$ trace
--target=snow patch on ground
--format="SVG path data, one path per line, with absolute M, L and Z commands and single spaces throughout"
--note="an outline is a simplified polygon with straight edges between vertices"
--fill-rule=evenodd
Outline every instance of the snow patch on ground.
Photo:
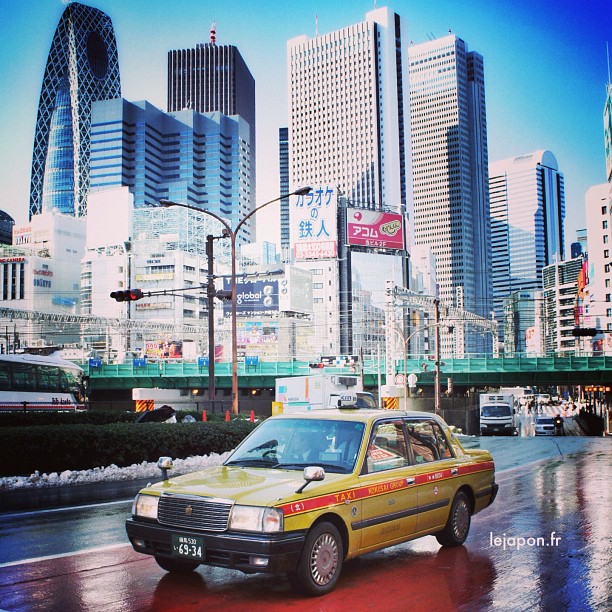
M 54 472 L 49 474 L 36 471 L 29 476 L 18 476 L 0 477 L 0 491 L 7 490 L 29 489 L 33 488 L 115 481 L 133 480 L 159 476 L 159 469 L 156 462 L 144 462 L 121 468 L 113 465 L 86 470 L 67 470 L 60 473 Z M 227 452 L 220 455 L 215 453 L 207 456 L 196 456 L 183 459 L 174 459 L 174 467 L 172 471 L 172 476 L 193 472 L 204 468 L 219 465 L 231 454 Z

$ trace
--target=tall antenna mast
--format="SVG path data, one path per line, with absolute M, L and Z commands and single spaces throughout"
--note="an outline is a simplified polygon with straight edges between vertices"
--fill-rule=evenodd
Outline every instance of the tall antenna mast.
M 216 23 L 217 22 L 213 21 L 210 28 L 210 43 L 214 45 L 216 42 Z
M 315 15 L 315 38 L 318 37 L 318 15 L 319 14 Z
M 609 46 L 607 40 L 606 43 L 606 52 L 607 58 L 608 78 L 608 84 L 611 84 L 611 78 L 610 65 L 610 61 Z

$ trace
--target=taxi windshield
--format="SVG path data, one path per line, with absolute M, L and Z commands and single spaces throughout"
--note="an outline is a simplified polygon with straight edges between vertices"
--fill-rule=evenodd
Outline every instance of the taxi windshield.
M 330 420 L 315 421 L 311 419 L 289 418 L 265 421 L 240 444 L 224 464 L 227 465 L 295 470 L 303 470 L 305 466 L 317 465 L 332 473 L 349 473 L 353 471 L 363 436 L 364 423 Z

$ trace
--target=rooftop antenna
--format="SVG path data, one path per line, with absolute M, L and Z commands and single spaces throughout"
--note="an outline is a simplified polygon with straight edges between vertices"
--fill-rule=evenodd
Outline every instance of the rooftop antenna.
M 210 41 L 213 46 L 216 42 L 216 23 L 217 22 L 213 21 L 210 28 Z
M 607 40 L 606 43 L 606 50 L 607 58 L 608 78 L 608 84 L 611 84 L 611 78 L 610 65 L 610 61 L 609 46 Z
M 318 15 L 315 15 L 315 38 L 318 37 Z

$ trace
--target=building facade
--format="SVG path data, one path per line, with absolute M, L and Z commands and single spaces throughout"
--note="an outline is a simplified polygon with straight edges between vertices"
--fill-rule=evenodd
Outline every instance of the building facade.
M 542 271 L 544 267 L 564 259 L 564 233 L 563 228 L 565 215 L 564 178 L 552 153 L 545 150 L 531 153 L 495 162 L 490 165 L 489 174 L 491 225 L 493 301 L 496 317 L 499 321 L 503 321 L 504 299 L 513 293 L 542 289 Z M 515 338 L 524 337 L 527 328 L 515 330 Z
M 190 109 L 200 113 L 219 112 L 228 116 L 238 116 L 248 124 L 249 134 L 249 191 L 250 205 L 254 206 L 256 187 L 256 114 L 255 81 L 245 61 L 237 48 L 231 45 L 217 45 L 214 23 L 211 29 L 211 39 L 209 43 L 199 44 L 193 49 L 174 50 L 168 51 L 168 77 L 167 110 L 171 113 Z
M 527 289 L 514 292 L 506 296 L 503 301 L 504 312 L 503 319 L 503 342 L 504 354 L 508 356 L 521 355 L 538 357 L 544 355 L 543 320 L 543 299 L 541 290 Z
M 279 186 L 281 195 L 288 194 L 290 190 L 289 161 L 289 139 L 287 126 L 279 128 Z M 281 198 L 280 207 L 280 238 L 281 256 L 284 262 L 290 260 L 290 220 L 289 216 L 290 210 L 290 206 L 289 197 Z
M 226 219 L 232 228 L 251 210 L 252 195 L 249 136 L 250 131 L 247 122 L 238 116 L 230 117 L 217 112 L 203 114 L 190 110 L 167 114 L 145 101 L 132 103 L 122 99 L 94 102 L 92 113 L 91 160 L 91 192 L 127 185 L 133 194 L 135 208 L 157 206 L 162 198 L 208 210 Z M 251 225 L 248 220 L 238 238 L 238 243 L 251 241 Z
M 91 105 L 93 101 L 121 97 L 119 64 L 115 35 L 110 17 L 99 10 L 73 1 L 66 7 L 55 32 L 45 68 L 38 109 L 34 140 L 30 190 L 29 217 L 50 210 L 79 217 L 85 215 L 89 188 L 90 134 Z
M 452 33 L 445 37 L 409 47 L 411 137 L 414 189 L 413 244 L 430 246 L 435 257 L 439 297 L 443 302 L 461 307 L 488 319 L 491 310 L 490 237 L 488 183 L 488 154 L 483 59 L 478 53 L 469 52 L 465 42 Z M 466 339 L 468 351 L 480 351 L 482 338 Z M 459 295 L 463 296 L 463 304 L 458 303 Z
M 49 211 L 35 215 L 28 225 L 13 227 L 13 245 L 0 245 L 0 303 L 3 307 L 34 313 L 31 319 L 17 323 L 5 319 L 5 331 L 9 329 L 19 336 L 21 348 L 28 346 L 53 345 L 78 342 L 80 331 L 79 324 L 60 323 L 54 324 L 36 316 L 39 312 L 51 315 L 80 315 L 80 272 L 81 260 L 85 252 L 86 225 L 84 219 Z
M 578 283 L 584 263 L 583 257 L 555 263 L 543 268 L 543 330 L 544 348 L 546 355 L 566 355 L 585 351 L 584 345 L 591 342 L 593 338 L 575 338 L 572 331 L 576 325 L 577 313 L 579 306 Z
M 612 331 L 612 183 L 605 183 L 593 186 L 587 191 L 585 198 L 588 241 L 588 255 L 587 282 L 584 298 L 584 318 L 578 321 L 578 325 L 584 327 L 591 327 L 608 332 Z M 609 355 L 612 351 L 612 333 L 602 333 L 596 336 L 601 345 L 601 350 L 605 350 Z

